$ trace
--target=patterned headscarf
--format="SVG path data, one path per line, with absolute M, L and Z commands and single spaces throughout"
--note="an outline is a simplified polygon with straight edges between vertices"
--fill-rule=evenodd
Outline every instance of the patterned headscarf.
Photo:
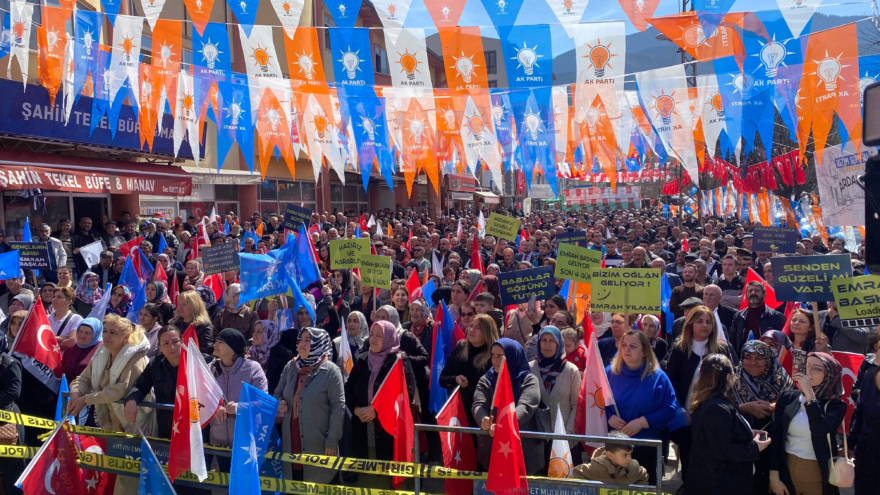
M 101 298 L 103 294 L 103 290 L 100 286 L 100 277 L 96 274 L 92 272 L 86 272 L 81 277 L 75 291 L 76 298 L 81 301 L 87 304 L 92 305 L 96 304 Z M 98 280 L 98 286 L 93 291 L 89 287 L 89 281 L 92 277 Z
M 133 300 L 129 288 L 121 285 L 120 285 L 113 289 L 114 292 L 118 288 L 122 288 L 124 292 L 120 302 L 114 306 L 112 305 L 108 306 L 107 313 L 116 314 L 124 317 L 127 315 L 129 310 L 133 304 Z
M 381 328 L 383 332 L 383 342 L 380 352 L 375 352 L 370 348 L 368 355 L 368 367 L 370 372 L 370 376 L 368 384 L 368 400 L 372 402 L 373 396 L 374 386 L 379 372 L 383 365 L 387 356 L 393 353 L 397 353 L 400 346 L 400 340 L 398 332 L 394 325 L 388 321 L 379 321 L 374 323 L 371 328 Z
M 538 364 L 543 382 L 544 386 L 548 393 L 551 392 L 557 378 L 564 366 L 564 344 L 561 333 L 557 327 L 549 325 L 543 328 L 540 333 L 538 339 L 539 344 L 538 359 Z M 555 355 L 549 358 L 545 357 L 540 350 L 540 339 L 546 334 L 550 334 L 557 341 L 557 349 Z
M 410 312 L 411 320 L 409 331 L 421 339 L 422 334 L 429 323 L 433 322 L 431 315 L 429 306 L 422 299 L 418 299 L 413 301 L 410 307 Z M 418 321 L 413 317 L 412 307 L 418 306 L 422 311 L 422 317 Z
M 397 309 L 390 305 L 383 305 L 378 309 L 386 311 L 389 317 L 388 320 L 398 330 L 402 329 L 399 313 Z
M 734 387 L 734 393 L 739 403 L 753 402 L 759 400 L 775 403 L 781 393 L 795 388 L 793 381 L 774 355 L 771 347 L 766 343 L 756 340 L 750 340 L 744 344 L 741 355 L 743 360 L 750 354 L 754 353 L 759 355 L 765 360 L 765 368 L 761 375 L 751 376 L 741 364 L 736 368 L 735 375 L 736 381 Z
M 277 325 L 272 320 L 261 320 L 256 323 L 263 325 L 263 343 L 258 345 L 252 345 L 249 349 L 248 354 L 248 358 L 258 362 L 265 371 L 269 354 L 271 350 L 280 340 L 280 333 L 277 329 Z
M 216 296 L 212 288 L 204 285 L 200 285 L 195 288 L 195 291 L 199 296 L 202 300 L 206 308 L 210 308 L 214 304 L 216 303 Z
M 842 382 L 842 368 L 840 364 L 831 354 L 822 352 L 810 352 L 806 358 L 814 357 L 821 361 L 825 371 L 825 375 L 821 383 L 813 388 L 816 395 L 817 399 L 829 399 L 840 398 L 844 392 Z
M 161 304 L 162 303 L 171 303 L 169 296 L 168 290 L 167 286 L 165 282 L 157 281 L 151 281 L 147 285 L 154 284 L 156 291 L 156 295 L 154 299 L 147 301 L 149 303 Z
M 769 330 L 762 334 L 760 338 L 762 340 L 766 338 L 774 340 L 777 344 L 777 349 L 773 349 L 771 346 L 772 353 L 778 358 L 779 354 L 779 351 L 783 348 L 787 349 L 791 352 L 792 346 L 791 339 L 782 332 L 778 330 Z
M 300 357 L 295 360 L 298 369 L 317 366 L 323 359 L 328 358 L 332 352 L 332 342 L 326 330 L 313 327 L 305 327 L 300 330 L 299 337 L 304 332 L 308 332 L 311 338 L 310 349 L 308 357 L 304 359 Z

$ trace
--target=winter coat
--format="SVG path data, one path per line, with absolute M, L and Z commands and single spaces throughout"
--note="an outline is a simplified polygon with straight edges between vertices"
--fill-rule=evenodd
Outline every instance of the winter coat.
M 175 400 L 178 366 L 171 366 L 163 354 L 151 358 L 140 376 L 136 380 L 125 401 L 133 400 L 138 403 L 145 401 L 152 395 L 154 401 L 161 404 L 174 404 Z M 156 409 L 158 437 L 170 439 L 173 421 L 173 410 Z
M 86 405 L 94 405 L 98 424 L 101 428 L 116 431 L 122 431 L 132 434 L 139 434 L 138 427 L 149 435 L 154 428 L 155 417 L 151 409 L 139 408 L 136 425 L 131 425 L 124 417 L 124 404 L 118 402 L 128 395 L 130 389 L 143 372 L 148 362 L 146 355 L 150 348 L 149 341 L 145 338 L 138 344 L 127 344 L 119 351 L 108 371 L 107 366 L 111 353 L 101 344 L 86 368 L 70 385 L 71 392 L 75 391 L 86 398 Z
M 212 320 L 213 332 L 213 337 L 215 340 L 220 331 L 227 328 L 231 328 L 239 331 L 247 340 L 251 339 L 254 327 L 259 318 L 256 312 L 245 306 L 240 313 L 234 313 L 224 309 L 216 314 Z M 185 332 L 185 329 L 180 330 Z
M 753 463 L 759 459 L 758 445 L 754 442 L 751 427 L 735 405 L 723 397 L 713 397 L 699 405 L 692 415 L 692 435 L 693 441 L 687 480 L 685 487 L 685 495 L 720 494 L 740 495 L 751 493 L 753 485 Z
M 574 434 L 574 424 L 581 381 L 581 377 L 577 368 L 573 363 L 565 362 L 561 372 L 557 377 L 550 393 L 549 394 L 544 386 L 537 359 L 529 363 L 531 373 L 538 380 L 541 400 L 550 410 L 552 424 L 556 425 L 557 405 L 562 416 L 564 425 L 567 433 Z M 578 442 L 572 442 L 573 447 Z
M 343 431 L 343 423 L 345 411 L 345 396 L 343 379 L 340 369 L 328 359 L 316 368 L 313 375 L 303 387 L 300 406 L 299 425 L 302 453 L 324 455 L 326 449 L 338 450 Z M 278 385 L 274 391 L 274 398 L 287 401 L 288 409 L 282 422 L 282 440 L 285 453 L 291 453 L 291 432 L 290 424 L 296 385 L 299 375 L 295 362 L 291 360 L 285 367 Z M 325 484 L 330 483 L 335 474 L 334 470 L 304 465 L 304 481 Z M 292 467 L 290 463 L 283 463 L 284 477 L 292 480 Z
M 637 460 L 632 459 L 627 467 L 618 467 L 605 453 L 606 449 L 603 447 L 595 450 L 592 456 L 590 464 L 584 464 L 574 467 L 572 474 L 572 478 L 577 479 L 582 479 L 604 483 L 633 484 L 647 485 L 649 477 L 647 471 L 644 467 L 640 466 Z
M 264 392 L 268 392 L 268 384 L 264 373 L 259 363 L 243 357 L 238 357 L 231 367 L 225 367 L 218 358 L 212 363 L 211 368 L 217 380 L 226 402 L 238 402 L 242 385 L 247 383 Z M 226 446 L 232 445 L 235 422 L 235 418 L 229 417 L 221 424 L 216 416 L 212 421 L 210 427 L 210 441 L 211 445 Z
M 209 323 L 198 324 L 194 325 L 200 352 L 209 356 L 213 355 L 214 338 L 212 325 L 209 321 Z M 172 319 L 168 324 L 176 326 L 183 334 L 188 328 L 191 322 L 184 322 L 182 318 L 178 316 Z

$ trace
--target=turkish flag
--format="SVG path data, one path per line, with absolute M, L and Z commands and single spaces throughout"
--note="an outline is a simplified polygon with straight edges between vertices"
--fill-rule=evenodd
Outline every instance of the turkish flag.
M 119 246 L 121 254 L 126 255 L 124 256 L 129 256 L 133 248 L 137 246 L 144 240 L 143 236 L 139 236 L 134 238 L 127 242 L 122 244 Z
M 178 281 L 176 277 L 169 281 L 168 287 L 169 297 L 173 305 L 177 307 L 179 292 L 179 286 Z
M 113 493 L 114 489 L 116 475 L 105 472 L 82 469 L 82 476 L 84 489 L 88 495 L 109 495 Z M 106 439 L 82 435 L 74 435 L 74 440 L 80 452 L 84 452 L 99 455 L 106 455 Z
M 755 281 L 759 282 L 765 287 L 765 298 L 764 302 L 767 307 L 772 308 L 776 308 L 780 306 L 780 302 L 776 300 L 775 290 L 761 277 L 750 267 L 745 280 L 745 287 L 742 296 L 740 310 L 748 308 L 747 290 L 749 283 Z
M 444 467 L 466 471 L 475 471 L 477 466 L 475 447 L 470 434 L 441 432 L 440 436 L 442 447 Z M 443 407 L 437 414 L 436 418 L 438 426 L 467 427 L 468 423 L 464 406 L 458 388 L 456 389 Z M 473 491 L 473 481 L 467 480 L 446 479 L 444 493 L 451 495 L 470 495 Z
M 168 281 L 167 274 L 164 268 L 162 268 L 161 263 L 158 263 L 156 269 L 154 270 L 152 280 L 162 282 L 168 286 Z M 169 290 L 170 292 L 170 287 L 167 287 Z
M 484 291 L 482 280 L 480 280 L 476 286 L 470 288 L 471 290 L 470 294 L 466 302 L 475 302 L 477 296 Z
M 21 488 L 23 492 L 29 495 L 52 495 L 56 494 L 75 495 L 86 495 L 85 486 L 80 468 L 77 463 L 77 451 L 69 432 L 69 426 L 66 420 L 64 424 L 56 429 L 24 471 L 16 482 Z
M 419 296 L 420 294 L 421 282 L 420 284 L 418 269 L 413 269 L 412 273 L 407 281 L 405 286 L 409 294 L 411 303 L 417 297 L 416 291 L 419 290 Z
M 190 410 L 188 402 L 189 397 L 186 360 L 187 356 L 186 344 L 181 347 L 180 363 L 178 367 L 172 428 L 170 453 L 168 463 L 168 475 L 172 482 L 177 476 L 189 470 L 191 465 L 190 426 Z M 187 332 L 194 328 L 191 324 Z
M 61 352 L 44 307 L 38 296 L 25 320 L 12 346 L 12 351 L 21 358 L 22 366 L 47 386 L 55 392 L 59 391 L 61 377 L 63 372 Z
M 502 493 L 507 495 L 520 494 L 525 495 L 529 493 L 524 457 L 516 412 L 516 405 L 513 394 L 511 382 L 505 360 L 497 380 L 492 409 L 497 411 L 491 457 L 486 485 L 486 490 L 495 493 Z
M 844 431 L 848 433 L 851 422 L 851 417 L 854 412 L 856 404 L 851 396 L 852 390 L 858 374 L 858 371 L 865 358 L 865 355 L 845 352 L 832 351 L 832 355 L 840 364 L 842 368 L 842 382 L 844 390 L 844 394 L 840 398 L 846 402 L 847 406 L 847 412 L 845 418 Z
M 372 406 L 376 411 L 379 422 L 386 431 L 395 438 L 393 461 L 402 462 L 414 462 L 413 448 L 414 444 L 414 424 L 410 407 L 410 402 L 402 360 L 398 357 L 373 399 Z M 393 477 L 393 486 L 398 489 L 405 479 L 401 477 Z
M 480 255 L 480 249 L 479 245 L 478 236 L 474 234 L 474 238 L 472 246 L 472 254 L 470 264 L 470 269 L 480 269 L 481 274 L 485 275 L 485 267 L 483 266 L 482 259 Z
M 204 277 L 204 285 L 212 289 L 213 292 L 217 301 L 221 301 L 225 286 L 222 273 L 218 273 L 208 276 Z

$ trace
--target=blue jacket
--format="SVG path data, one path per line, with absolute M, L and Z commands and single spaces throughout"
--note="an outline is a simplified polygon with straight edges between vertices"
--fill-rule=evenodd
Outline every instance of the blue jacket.
M 642 380 L 641 375 L 645 365 L 636 370 L 630 370 L 623 365 L 619 376 L 612 373 L 611 366 L 606 367 L 606 373 L 616 404 L 617 415 L 627 423 L 642 416 L 646 418 L 650 428 L 641 430 L 634 438 L 645 439 L 658 439 L 661 431 L 668 426 L 675 414 L 678 407 L 673 387 L 669 379 L 663 371 L 658 369 L 651 375 Z M 612 406 L 609 417 L 615 415 L 615 411 Z

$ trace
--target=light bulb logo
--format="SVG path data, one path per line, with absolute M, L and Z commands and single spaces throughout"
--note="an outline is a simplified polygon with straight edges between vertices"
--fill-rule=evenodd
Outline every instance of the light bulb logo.
M 449 130 L 455 130 L 455 115 L 452 109 L 446 109 L 443 115 L 447 126 Z
M 526 75 L 532 75 L 535 67 L 540 67 L 537 63 L 537 59 L 541 57 L 535 50 L 537 49 L 537 45 L 533 48 L 529 48 L 524 41 L 524 45 L 522 49 L 515 47 L 514 48 L 517 52 L 516 56 L 511 58 L 519 63 L 518 68 L 522 67 Z
M 609 47 L 614 43 L 602 44 L 601 39 L 598 39 L 596 46 L 586 45 L 590 50 L 588 54 L 584 58 L 589 58 L 591 65 L 594 69 L 595 76 L 599 78 L 603 78 L 606 67 L 614 68 L 609 64 L 611 58 L 617 55 L 612 54 Z
M 735 89 L 739 91 L 744 99 L 750 99 L 750 92 L 754 85 L 754 77 L 750 74 L 741 74 L 736 75 L 733 79 L 733 84 Z
M 824 59 L 818 62 L 814 60 L 817 64 L 817 69 L 815 74 L 824 82 L 825 90 L 829 92 L 837 90 L 837 80 L 840 76 L 841 69 L 847 66 L 842 66 L 839 60 L 839 58 L 843 55 L 841 54 L 836 57 L 830 57 L 826 49 L 826 54 Z
M 339 61 L 342 63 L 350 80 L 355 80 L 357 71 L 360 70 L 359 65 L 360 61 L 359 56 L 359 51 L 355 52 L 351 51 L 349 46 L 349 51 L 343 52 L 342 57 Z
M 13 34 L 15 37 L 15 43 L 22 43 L 25 29 L 25 24 L 20 20 L 16 20 L 18 21 L 14 21 L 12 29 Z
M 91 56 L 92 47 L 94 38 L 92 32 L 84 29 L 82 40 L 87 56 Z
M 167 69 L 167 63 L 171 61 L 171 58 L 174 54 L 172 50 L 173 46 L 168 44 L 162 43 L 160 46 L 160 58 L 162 63 L 163 69 Z
M 239 123 L 239 119 L 241 118 L 242 110 L 240 102 L 234 101 L 234 99 L 226 110 L 231 120 L 231 125 L 237 127 Z
M 806 0 L 792 0 L 795 5 L 796 8 L 802 7 Z
M 639 12 L 644 12 L 645 2 L 645 0 L 636 0 L 635 4 Z
M 766 77 L 776 78 L 778 68 L 780 65 L 785 66 L 784 62 L 785 58 L 788 53 L 784 42 L 782 43 L 775 41 L 775 34 L 774 39 L 770 42 L 763 45 L 758 55 L 765 68 Z
M 466 57 L 462 51 L 461 57 L 452 57 L 456 59 L 454 67 L 459 75 L 465 83 L 470 83 L 473 71 L 478 65 L 474 64 L 472 57 Z
M 369 141 L 375 141 L 375 135 L 376 131 L 379 126 L 372 118 L 366 117 L 361 117 L 361 123 L 360 125 L 369 137 Z
M 314 63 L 310 55 L 305 53 L 297 57 L 296 63 L 300 68 L 300 72 L 304 74 L 307 80 L 312 80 L 314 75 Z
M 718 118 L 724 118 L 725 114 L 724 110 L 728 103 L 728 99 L 720 93 L 714 95 L 710 97 L 709 103 L 714 109 Z
M 402 66 L 401 72 L 406 72 L 406 76 L 408 80 L 414 80 L 415 76 L 415 72 L 420 72 L 417 68 L 420 62 L 416 58 L 415 56 L 417 52 L 410 54 L 407 47 L 404 54 L 398 54 L 400 57 L 397 63 L 398 63 Z
M 291 7 L 290 2 L 286 1 L 282 4 L 282 9 L 284 13 L 284 15 L 288 16 L 291 15 Z
M 584 117 L 588 125 L 590 132 L 595 132 L 598 121 L 600 117 L 600 113 L 598 109 L 594 107 L 590 107 L 590 108 L 586 110 Z
M 125 56 L 125 62 L 131 62 L 132 53 L 135 49 L 134 40 L 133 42 L 134 36 L 124 35 L 122 42 L 119 46 L 121 47 Z
M 485 124 L 484 121 L 478 112 L 475 112 L 473 115 L 467 118 L 466 125 L 468 129 L 473 136 L 475 141 L 482 141 L 482 135 Z
M 655 109 L 661 117 L 664 125 L 668 125 L 671 124 L 672 116 L 676 106 L 676 102 L 672 95 L 661 94 L 660 96 L 656 97 L 654 105 Z
M 103 74 L 103 89 L 102 87 L 104 93 L 109 94 L 112 90 L 113 85 L 115 81 L 115 72 L 109 70 L 105 70 Z
M 505 112 L 503 105 L 499 105 L 492 106 L 492 113 L 496 126 L 502 126 L 502 120 L 504 116 Z
M 269 123 L 271 127 L 273 132 L 277 131 L 280 123 L 281 117 L 280 113 L 277 109 L 273 107 L 268 110 L 266 114 L 266 118 Z
M 324 138 L 325 131 L 329 124 L 327 119 L 323 114 L 318 114 L 314 116 L 313 123 L 316 129 L 319 138 Z
M 441 9 L 441 13 L 443 16 L 443 20 L 449 20 L 450 11 L 449 7 L 444 5 Z
M 538 140 L 538 133 L 540 130 L 541 122 L 541 118 L 536 114 L 529 111 L 524 115 L 524 121 L 529 133 L 532 140 Z
M 572 13 L 573 3 L 575 3 L 571 0 L 565 0 L 563 1 L 563 5 L 566 14 L 570 14 Z
M 707 39 L 704 30 L 700 24 L 692 24 L 682 31 L 681 39 L 684 44 L 691 48 L 696 48 L 706 43 Z
M 864 94 L 866 87 L 876 82 L 876 77 L 870 77 L 866 70 L 865 76 L 859 79 L 859 83 L 860 97 L 863 103 Z
M 203 3 L 202 0 L 196 0 L 195 4 L 197 8 L 197 9 L 200 13 L 202 10 Z
M 206 64 L 209 69 L 213 69 L 217 60 L 219 56 L 222 52 L 218 48 L 217 44 L 211 42 L 210 37 L 207 43 L 202 43 L 202 47 L 200 51 Z
M 396 11 L 397 9 L 395 4 L 391 3 L 392 4 L 389 4 L 386 10 L 390 19 L 396 19 Z
M 506 9 L 507 4 L 506 0 L 498 0 L 496 3 L 499 9 L 499 14 L 505 14 L 507 13 L 505 9 Z
M 245 0 L 241 0 L 239 3 L 242 15 L 247 13 L 247 1 Z
M 47 47 L 49 52 L 53 52 L 54 49 L 59 39 L 57 31 L 47 31 Z
M 272 57 L 265 48 L 261 47 L 259 43 L 257 48 L 252 47 L 253 53 L 249 56 L 255 60 L 255 65 L 259 65 L 262 72 L 267 73 L 271 62 L 270 60 Z
M 142 106 L 148 106 L 149 103 L 147 98 L 152 92 L 152 84 L 146 78 L 141 85 L 141 92 L 142 96 L 141 101 Z
M 416 145 L 420 145 L 425 130 L 425 126 L 421 119 L 414 119 L 409 122 L 408 128 L 413 137 L 414 141 Z
M 345 18 L 346 16 L 346 12 L 347 8 L 345 4 L 341 4 L 338 6 L 339 14 L 340 12 L 340 17 Z
M 186 117 L 188 118 L 190 117 L 194 107 L 194 99 L 192 94 L 188 94 L 184 93 L 182 101 L 186 113 Z

